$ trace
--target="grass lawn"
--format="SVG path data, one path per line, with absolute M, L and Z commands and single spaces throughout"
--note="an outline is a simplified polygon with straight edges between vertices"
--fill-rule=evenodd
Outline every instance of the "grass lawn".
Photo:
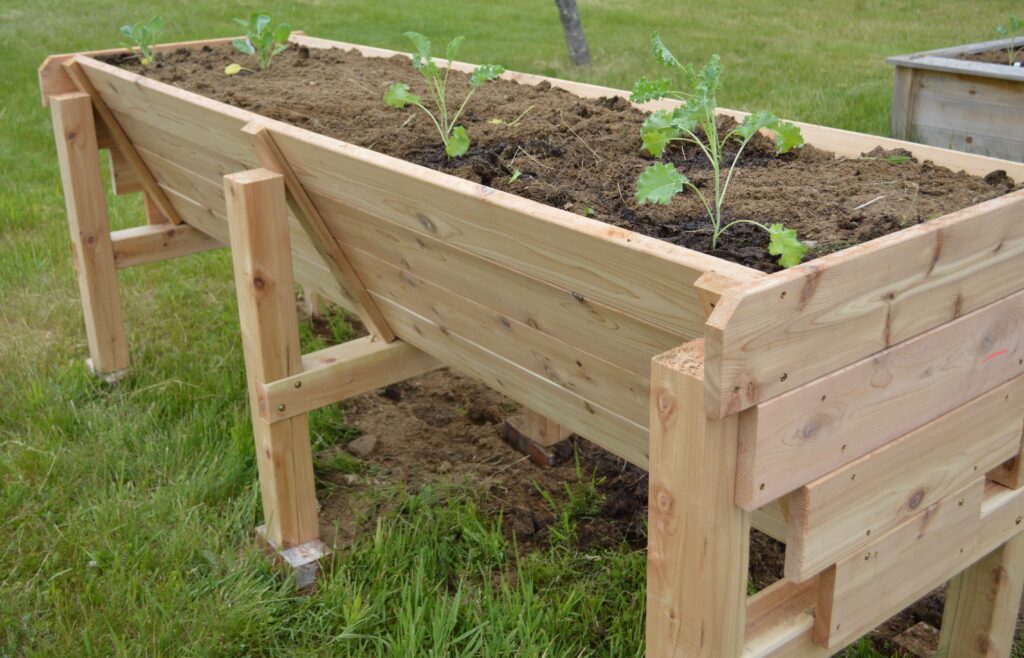
M 567 539 L 519 560 L 492 520 L 477 512 L 471 492 L 388 492 L 398 510 L 336 562 L 317 597 L 298 597 L 251 548 L 251 531 L 261 518 L 229 255 L 222 251 L 120 273 L 134 369 L 125 383 L 110 391 L 85 374 L 87 349 L 73 273 L 49 116 L 39 103 L 35 69 L 47 54 L 117 45 L 119 25 L 160 13 L 167 21 L 166 41 L 234 35 L 233 17 L 264 9 L 313 35 L 404 49 L 403 30 L 416 29 L 440 40 L 466 33 L 463 60 L 500 62 L 514 69 L 627 87 L 641 73 L 652 73 L 646 36 L 657 28 L 682 60 L 701 60 L 719 51 L 727 68 L 722 104 L 741 109 L 770 109 L 784 117 L 880 134 L 888 132 L 891 78 L 884 56 L 987 39 L 1017 4 L 1007 1 L 842 0 L 708 3 L 701 0 L 579 0 L 595 64 L 584 72 L 570 68 L 552 0 L 513 0 L 509 2 L 305 0 L 227 1 L 0 0 L 0 172 L 0 560 L 0 656 L 193 655 L 458 656 L 643 656 L 644 553 L 623 548 L 585 556 Z M 314 441 L 322 448 L 345 437 L 344 420 L 336 409 L 313 415 Z M 136 198 L 109 198 L 114 229 L 139 223 L 142 203 Z M 848 655 L 878 656 L 863 645 Z

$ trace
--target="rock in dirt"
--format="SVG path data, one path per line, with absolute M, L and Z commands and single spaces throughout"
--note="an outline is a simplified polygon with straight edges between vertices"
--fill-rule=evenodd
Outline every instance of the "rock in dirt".
M 935 654 L 938 648 L 940 631 L 926 622 L 922 621 L 907 629 L 889 641 L 915 658 L 929 658 Z
M 349 453 L 359 458 L 364 459 L 374 452 L 377 442 L 377 438 L 373 435 L 363 435 L 349 443 L 346 448 Z

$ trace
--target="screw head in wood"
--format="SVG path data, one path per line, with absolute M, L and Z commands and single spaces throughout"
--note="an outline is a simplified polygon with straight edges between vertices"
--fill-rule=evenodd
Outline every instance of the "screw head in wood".
M 298 389 L 301 388 L 302 384 L 302 382 L 300 381 L 296 381 L 294 384 L 294 388 Z
M 277 408 L 279 412 L 284 412 L 286 407 L 286 405 L 282 403 L 283 404 L 279 404 Z

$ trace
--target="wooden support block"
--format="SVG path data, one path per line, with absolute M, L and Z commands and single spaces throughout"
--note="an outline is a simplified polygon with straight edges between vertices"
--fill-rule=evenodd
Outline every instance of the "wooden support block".
M 1024 292 L 1018 292 L 987 306 L 757 406 L 755 422 L 742 431 L 737 502 L 746 509 L 754 509 L 840 467 L 902 435 L 1024 373 Z
M 318 513 L 307 416 L 303 414 L 276 422 L 268 422 L 259 412 L 261 385 L 301 373 L 302 369 L 297 316 L 294 301 L 293 272 L 283 178 L 278 174 L 261 169 L 224 176 L 224 182 L 240 320 L 267 538 L 278 549 L 287 549 L 319 539 Z
M 51 109 L 58 156 L 90 353 L 89 369 L 101 377 L 116 380 L 129 366 L 129 355 L 116 275 L 109 221 L 100 166 L 93 113 L 88 94 L 75 93 L 52 97 Z
M 185 256 L 227 246 L 217 240 L 186 224 L 174 226 L 168 223 L 142 226 L 116 231 L 111 235 L 113 244 L 113 255 L 117 268 L 123 268 Z
M 292 375 L 259 385 L 259 416 L 270 422 L 283 420 L 440 368 L 443 364 L 430 355 L 398 339 L 390 344 L 369 336 L 353 340 L 302 356 L 302 368 Z
M 111 145 L 107 149 L 112 188 L 113 194 L 120 195 L 142 192 L 143 188 L 135 170 L 119 149 Z M 112 139 L 109 135 L 109 130 L 103 127 L 108 139 L 112 143 Z
M 749 547 L 750 514 L 733 504 L 739 417 L 733 416 L 717 421 L 704 414 L 703 342 L 698 339 L 652 359 L 647 630 L 647 654 L 661 658 L 727 658 L 738 656 L 744 644 Z
M 562 463 L 572 456 L 572 444 L 568 440 L 572 434 L 557 423 L 532 410 L 525 410 L 524 414 L 517 415 L 504 420 L 502 436 L 513 448 L 527 456 L 536 464 L 543 467 L 552 467 Z M 550 441 L 549 437 L 557 437 L 557 441 Z
M 182 220 L 164 191 L 157 182 L 125 133 L 75 57 L 63 62 L 64 69 L 80 90 L 88 95 L 96 112 L 101 118 L 113 140 L 114 146 L 128 161 L 134 170 L 142 187 L 172 224 L 181 224 Z
M 985 479 L 980 478 L 966 488 L 934 504 L 867 547 L 848 556 L 821 574 L 814 632 L 815 641 L 831 650 L 836 650 L 870 630 L 951 577 L 977 558 L 977 542 Z
M 172 224 L 169 220 L 163 213 L 158 206 L 149 195 L 143 194 L 144 204 L 144 209 L 147 225 L 157 225 Z
M 787 535 L 786 576 L 794 580 L 804 580 L 872 541 L 941 499 L 952 494 L 1019 452 L 1021 427 L 1024 420 L 1024 379 L 1023 375 L 979 397 L 889 444 L 799 489 L 790 496 L 792 512 Z
M 300 307 L 305 315 L 309 318 L 322 318 L 325 312 L 326 298 L 322 296 L 314 284 L 306 281 L 298 280 L 297 282 L 302 294 Z
M 256 153 L 265 167 L 282 175 L 287 188 L 289 203 L 296 217 L 307 233 L 314 246 L 326 262 L 340 285 L 359 306 L 357 312 L 369 331 L 386 342 L 391 342 L 397 338 L 376 302 L 370 295 L 354 266 L 327 226 L 319 211 L 301 184 L 297 176 L 280 150 L 270 130 L 256 122 L 243 127 L 243 132 L 251 136 Z
M 1024 534 L 1017 535 L 951 580 L 947 590 L 937 655 L 961 658 L 1003 658 L 1011 654 L 1024 583 Z

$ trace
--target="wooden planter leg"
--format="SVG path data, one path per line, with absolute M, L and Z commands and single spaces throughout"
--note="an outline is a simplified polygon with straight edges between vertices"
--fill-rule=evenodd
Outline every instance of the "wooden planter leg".
M 652 658 L 732 658 L 740 655 L 744 643 L 750 515 L 734 504 L 739 417 L 735 415 L 716 421 L 704 413 L 703 344 L 699 339 L 656 357 L 652 361 L 647 615 L 646 654 Z
M 224 182 L 237 295 L 265 523 L 256 533 L 278 562 L 295 570 L 297 584 L 301 587 L 312 585 L 319 570 L 319 560 L 328 552 L 319 538 L 318 513 L 307 414 L 301 414 L 270 423 L 260 412 L 260 391 L 263 385 L 302 372 L 302 367 L 283 177 L 264 168 L 225 176 Z
M 1024 533 L 1017 535 L 950 581 L 946 594 L 946 599 L 941 628 L 939 649 L 936 655 L 960 658 L 1000 658 L 1010 656 L 1024 581 Z
M 87 364 L 91 372 L 112 383 L 123 377 L 129 366 L 129 357 L 116 273 L 111 235 L 100 166 L 96 129 L 90 97 L 83 93 L 72 93 L 51 97 L 51 111 L 70 230 L 90 354 Z
M 517 450 L 527 456 L 539 466 L 556 466 L 572 455 L 572 446 L 569 439 L 572 435 L 571 431 L 552 420 L 534 411 L 526 409 L 523 414 L 507 418 L 503 427 L 503 438 Z

